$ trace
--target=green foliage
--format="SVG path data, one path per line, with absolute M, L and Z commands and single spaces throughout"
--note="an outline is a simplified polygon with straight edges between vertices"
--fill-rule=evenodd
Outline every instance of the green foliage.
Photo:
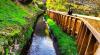
M 29 39 L 30 38 L 33 31 L 32 27 L 29 27 L 27 31 L 25 33 L 26 39 Z
M 32 26 L 33 26 L 36 19 L 36 15 L 42 10 L 40 9 L 35 5 L 30 4 L 26 6 L 22 6 L 21 4 L 17 4 L 13 2 L 10 0 L 3 0 L 1 1 L 0 2 L 0 47 L 1 51 L 0 49 L 0 55 L 1 55 L 2 51 L 2 48 L 3 50 L 5 46 L 9 48 L 11 45 L 14 49 L 14 46 L 12 46 L 16 43 L 14 43 L 15 39 L 16 39 L 20 47 L 20 50 L 21 50 L 26 43 L 26 42 L 31 36 L 32 31 L 33 33 Z M 20 53 L 21 51 L 15 51 L 15 53 L 21 54 Z M 7 53 L 6 55 L 8 54 L 9 50 L 7 49 L 5 49 Z
M 41 10 L 37 7 L 39 6 L 32 5 L 28 5 L 27 7 L 29 11 L 33 12 L 31 13 L 36 13 L 40 11 Z
M 31 26 L 29 26 L 26 32 L 25 32 L 23 37 L 25 38 L 19 38 L 21 39 L 19 43 L 20 43 L 20 47 L 23 48 L 26 43 L 26 41 L 30 39 L 31 37 L 31 33 L 32 35 L 33 30 Z
M 4 1 L 0 1 L 0 6 L 1 4 L 0 9 L 0 20 L 10 22 L 8 23 L 13 22 L 15 23 L 16 22 L 17 24 L 24 25 L 28 23 L 26 21 L 25 18 L 22 18 L 26 15 L 28 14 L 23 10 L 19 8 L 21 7 L 15 6 L 17 5 L 12 2 L 8 0 L 6 2 Z
M 71 38 L 73 37 L 63 32 L 60 27 L 56 25 L 56 23 L 52 20 L 51 20 L 49 16 L 45 16 L 46 19 L 48 24 L 53 32 L 55 37 L 57 38 L 58 42 L 58 44 L 60 52 L 61 55 L 78 55 L 76 44 L 75 39 L 73 38 Z
M 71 2 L 67 2 L 70 0 L 47 0 L 47 8 L 50 9 L 56 10 L 59 11 L 68 12 L 70 6 L 71 9 L 73 9 L 73 13 L 78 14 L 86 15 L 95 16 L 99 16 L 100 9 L 98 8 L 100 7 L 96 8 L 97 6 L 94 5 L 96 4 L 80 4 L 74 3 L 76 1 L 72 0 L 75 1 L 70 3 Z M 90 2 L 92 3 L 94 1 Z M 99 1 L 98 3 L 100 4 Z M 94 6 L 89 6 L 92 5 Z M 77 2 L 79 3 L 79 1 Z M 84 0 L 82 0 L 82 1 L 83 1 Z M 85 2 L 84 1 L 84 3 L 85 3 Z M 97 3 L 97 2 L 96 1 L 96 3 Z M 97 12 L 97 10 L 98 10 L 98 11 Z
M 9 55 L 9 49 L 7 47 L 5 50 L 5 55 Z
M 48 9 L 52 9 L 62 11 L 66 11 L 66 9 L 64 5 L 66 2 L 66 0 L 64 1 L 65 0 L 59 1 L 61 0 L 54 0 L 56 1 L 52 0 L 47 0 L 46 4 L 47 2 L 47 5 L 46 5 Z

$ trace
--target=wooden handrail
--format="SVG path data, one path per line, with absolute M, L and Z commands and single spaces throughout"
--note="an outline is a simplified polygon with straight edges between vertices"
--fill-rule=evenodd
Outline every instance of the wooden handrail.
M 56 22 L 62 29 L 64 31 L 68 33 L 73 36 L 75 36 L 76 40 L 79 53 L 79 55 L 91 55 L 92 53 L 92 55 L 96 54 L 97 55 L 97 53 L 98 53 L 100 49 L 99 50 L 100 43 L 99 45 L 100 41 L 100 33 L 97 29 L 93 28 L 95 27 L 90 24 L 92 23 L 90 23 L 85 19 L 81 17 L 79 17 L 67 15 L 62 12 L 50 10 L 47 10 L 47 14 L 55 21 L 56 21 Z M 98 22 L 97 24 L 99 24 Z

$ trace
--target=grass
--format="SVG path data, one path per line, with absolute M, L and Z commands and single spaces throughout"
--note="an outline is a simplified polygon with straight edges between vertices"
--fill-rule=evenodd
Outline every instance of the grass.
M 1 55 L 1 53 L 3 53 L 2 49 L 3 50 L 6 46 L 5 53 L 9 54 L 8 53 L 10 49 L 9 48 L 9 47 L 13 47 L 14 43 L 14 40 L 17 39 L 18 40 L 19 48 L 20 49 L 17 51 L 15 51 L 15 53 L 20 52 L 22 51 L 18 51 L 21 50 L 26 43 L 27 40 L 31 37 L 31 33 L 33 32 L 32 26 L 33 26 L 36 19 L 36 15 L 40 12 L 41 12 L 41 9 L 40 9 L 35 5 L 30 4 L 26 6 L 24 6 L 20 4 L 15 4 L 17 3 L 10 1 L 12 0 L 3 0 L 1 1 L 0 1 L 0 55 Z
M 60 51 L 60 55 L 78 55 L 76 43 L 74 38 L 71 38 L 73 37 L 63 32 L 57 24 L 51 19 L 50 18 L 50 17 L 46 15 L 45 17 L 49 26 L 50 26 L 50 28 L 53 32 L 54 36 L 57 38 L 58 42 L 59 49 Z

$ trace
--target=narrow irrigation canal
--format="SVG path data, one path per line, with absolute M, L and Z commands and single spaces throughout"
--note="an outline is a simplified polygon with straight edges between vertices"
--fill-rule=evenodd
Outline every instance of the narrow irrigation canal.
M 29 50 L 28 55 L 56 55 L 55 49 L 54 48 L 52 39 L 50 38 L 47 25 L 44 20 L 43 17 L 40 17 L 40 18 L 37 23 L 35 28 L 35 32 L 33 34 L 32 43 Z

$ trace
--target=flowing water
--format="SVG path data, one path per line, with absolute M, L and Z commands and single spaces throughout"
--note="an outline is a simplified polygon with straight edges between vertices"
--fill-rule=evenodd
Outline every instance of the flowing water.
M 50 37 L 48 30 L 47 25 L 44 20 L 43 18 L 40 18 L 37 23 L 36 25 L 34 35 L 33 33 L 32 43 L 29 50 L 28 55 L 56 55 L 55 49 L 54 48 L 52 39 Z

